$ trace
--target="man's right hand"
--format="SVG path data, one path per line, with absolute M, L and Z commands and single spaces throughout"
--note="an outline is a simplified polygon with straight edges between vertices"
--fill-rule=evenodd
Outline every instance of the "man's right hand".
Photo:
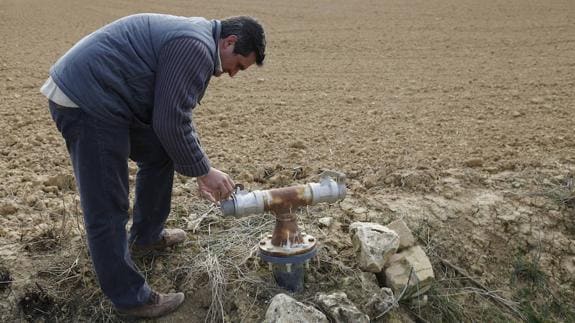
M 218 204 L 222 200 L 227 199 L 233 192 L 235 184 L 229 175 L 219 170 L 212 167 L 207 174 L 203 176 L 197 177 L 197 181 L 200 193 L 202 197 L 207 199 L 212 202 Z

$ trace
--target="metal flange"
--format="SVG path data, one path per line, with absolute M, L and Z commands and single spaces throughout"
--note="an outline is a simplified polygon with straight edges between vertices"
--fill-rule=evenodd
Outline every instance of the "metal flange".
M 317 241 L 314 237 L 305 233 L 301 233 L 301 243 L 293 244 L 290 245 L 289 240 L 287 245 L 281 246 L 276 246 L 272 244 L 272 235 L 268 235 L 268 236 L 260 240 L 259 245 L 260 255 L 262 255 L 262 258 L 266 257 L 279 258 L 292 258 L 296 256 L 306 254 L 312 250 L 315 250 L 316 245 Z M 279 262 L 271 261 L 277 263 L 286 263 L 284 262 Z M 294 263 L 293 260 L 289 262 Z M 267 261 L 269 260 L 263 259 Z
M 267 255 L 263 253 L 259 253 L 262 260 L 271 264 L 299 264 L 306 263 L 310 259 L 314 257 L 317 253 L 317 249 L 314 248 L 306 253 L 292 256 L 288 257 L 279 257 Z

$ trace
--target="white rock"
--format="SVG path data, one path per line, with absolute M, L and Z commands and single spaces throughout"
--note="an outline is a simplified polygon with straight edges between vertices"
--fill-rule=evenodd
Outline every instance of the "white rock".
M 400 251 L 415 245 L 416 241 L 411 231 L 407 225 L 403 220 L 396 220 L 387 225 L 388 228 L 392 230 L 398 234 L 400 239 L 399 244 L 398 250 Z
M 265 315 L 264 323 L 314 323 L 318 322 L 325 323 L 329 322 L 327 318 L 323 313 L 311 306 L 306 305 L 285 294 L 278 294 L 273 297 Z
M 319 306 L 327 315 L 330 319 L 330 322 L 339 323 L 345 323 L 349 322 L 360 323 L 369 323 L 370 321 L 369 316 L 363 313 L 349 300 L 344 292 L 337 292 L 330 294 L 318 293 L 315 298 L 316 302 Z
M 414 297 L 425 293 L 430 287 L 435 278 L 431 263 L 423 250 L 420 246 L 414 246 L 391 257 L 388 265 L 385 271 L 385 277 L 386 285 L 392 289 L 395 295 L 399 296 L 409 280 L 409 285 L 403 297 L 404 298 Z M 413 270 L 410 280 L 409 276 L 412 266 Z
M 334 221 L 332 217 L 323 217 L 318 220 L 320 226 L 329 228 L 333 223 L 333 221 Z
M 399 246 L 399 236 L 393 231 L 379 224 L 362 222 L 355 222 L 350 225 L 350 231 L 352 234 L 352 240 L 357 259 L 359 266 L 363 271 L 374 272 L 376 273 L 382 270 L 386 262 L 396 251 Z

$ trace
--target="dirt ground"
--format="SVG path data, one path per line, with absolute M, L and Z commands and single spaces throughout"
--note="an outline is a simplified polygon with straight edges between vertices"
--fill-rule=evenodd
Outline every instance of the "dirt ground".
M 403 321 L 496 321 L 542 319 L 561 321 L 575 320 L 575 183 L 575 2 L 570 0 L 498 1 L 444 0 L 286 1 L 142 1 L 0 0 L 0 321 L 120 321 L 97 288 L 86 251 L 76 190 L 65 147 L 49 116 L 46 100 L 39 92 L 52 63 L 84 35 L 117 18 L 142 11 L 217 18 L 241 14 L 255 15 L 265 26 L 269 40 L 265 67 L 250 69 L 233 78 L 213 78 L 201 106 L 193 113 L 203 144 L 214 166 L 227 172 L 250 189 L 271 188 L 317 180 L 322 169 L 334 169 L 348 175 L 349 196 L 334 206 L 315 207 L 301 215 L 301 224 L 321 241 L 320 259 L 310 271 L 307 296 L 295 296 L 309 303 L 311 292 L 344 289 L 354 301 L 361 302 L 361 292 L 345 282 L 345 275 L 331 270 L 338 266 L 354 270 L 348 226 L 353 221 L 387 222 L 402 217 L 423 243 L 435 266 L 438 283 L 426 309 L 405 304 L 399 310 Z M 209 297 L 198 280 L 183 279 L 186 268 L 196 268 L 192 261 L 205 251 L 202 244 L 217 229 L 224 233 L 230 225 L 197 196 L 195 180 L 177 175 L 173 198 L 173 214 L 167 226 L 188 228 L 189 246 L 140 263 L 153 286 L 161 291 L 182 290 L 188 294 L 183 308 L 164 321 L 203 321 L 210 313 Z M 246 279 L 238 286 L 230 278 L 221 320 L 250 322 L 261 321 L 275 289 L 257 287 Z M 455 264 L 493 293 L 514 302 L 520 315 L 502 306 L 486 293 L 471 289 L 468 280 L 451 272 L 442 260 Z M 211 213 L 212 226 L 195 230 L 190 224 L 198 215 Z M 333 229 L 320 228 L 317 218 L 331 215 L 338 223 Z M 255 265 L 242 264 L 243 270 L 265 278 L 269 273 Z M 251 263 L 257 263 L 248 240 L 238 254 L 246 253 Z M 252 221 L 264 219 L 262 233 L 271 228 L 270 214 Z

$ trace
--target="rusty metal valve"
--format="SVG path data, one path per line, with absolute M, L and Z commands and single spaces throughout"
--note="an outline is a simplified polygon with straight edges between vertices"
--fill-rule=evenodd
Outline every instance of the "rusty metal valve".
M 274 214 L 276 222 L 273 232 L 260 240 L 259 245 L 259 254 L 262 260 L 268 263 L 278 284 L 282 287 L 294 292 L 301 291 L 303 287 L 304 266 L 308 264 L 310 259 L 316 255 L 316 239 L 312 236 L 300 231 L 297 224 L 297 216 L 295 212 L 299 207 L 318 204 L 323 202 L 332 203 L 345 198 L 346 193 L 345 178 L 343 174 L 331 171 L 325 171 L 320 176 L 320 182 L 266 190 L 258 190 L 250 192 L 239 189 L 231 198 L 221 203 L 221 210 L 224 215 L 243 216 L 253 214 L 262 214 L 268 211 Z
M 252 214 L 262 214 L 267 211 L 274 213 L 280 213 L 294 209 L 298 207 L 326 202 L 331 203 L 344 199 L 346 194 L 345 175 L 337 172 L 329 171 L 324 171 L 320 176 L 320 182 L 275 189 L 265 190 L 257 190 L 252 192 L 241 190 L 236 191 L 232 198 L 221 203 L 221 209 L 224 216 L 244 216 Z

